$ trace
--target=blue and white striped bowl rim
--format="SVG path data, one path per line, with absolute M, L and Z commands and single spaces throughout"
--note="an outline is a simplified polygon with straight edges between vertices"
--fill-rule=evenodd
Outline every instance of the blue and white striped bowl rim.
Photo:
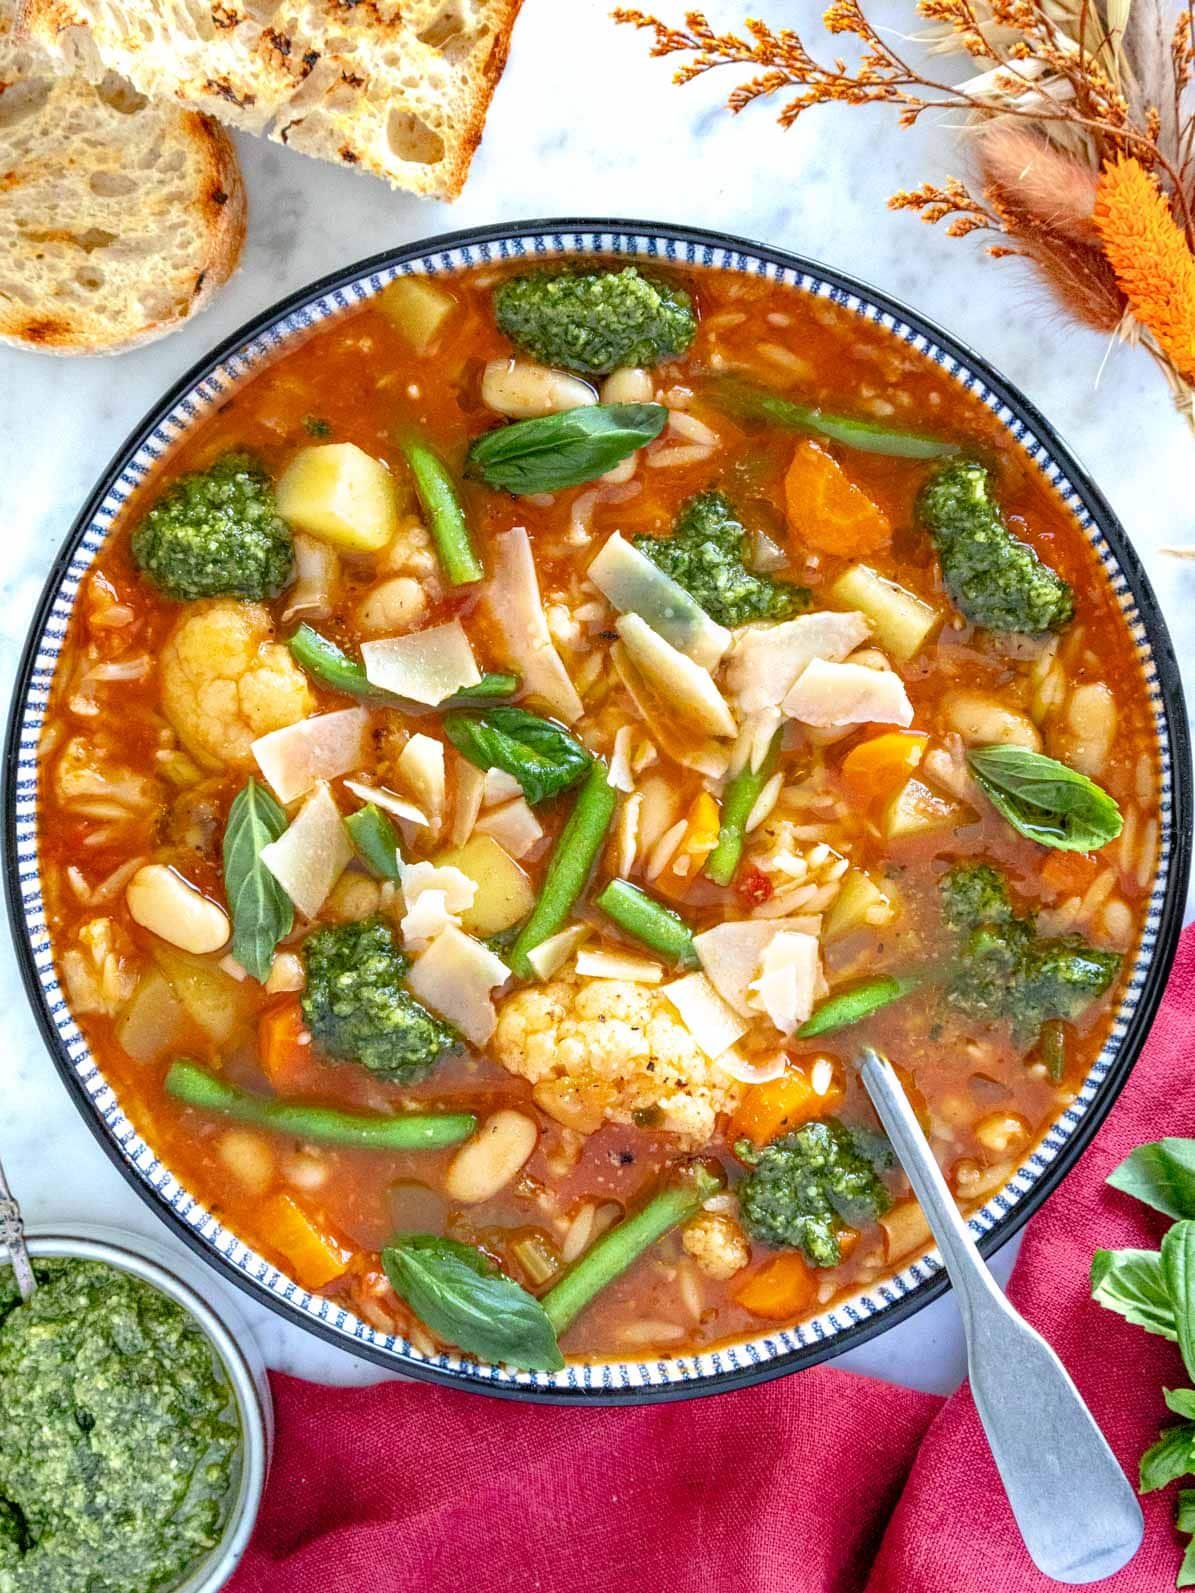
M 344 1346 L 406 1372 L 492 1391 L 553 1398 L 651 1397 L 729 1386 L 823 1358 L 869 1334 L 943 1270 L 936 1249 L 799 1325 L 695 1354 L 664 1358 L 571 1364 L 557 1374 L 514 1371 L 444 1353 L 426 1357 L 404 1338 L 384 1334 L 339 1305 L 306 1290 L 237 1238 L 178 1181 L 132 1125 L 73 1017 L 53 966 L 38 872 L 36 751 L 57 660 L 80 585 L 131 493 L 192 427 L 264 365 L 321 324 L 365 304 L 399 274 L 440 273 L 516 259 L 541 260 L 596 253 L 741 272 L 785 283 L 814 298 L 824 298 L 894 334 L 986 405 L 1068 508 L 1098 553 L 1134 641 L 1154 717 L 1160 774 L 1160 839 L 1158 868 L 1130 981 L 1103 1050 L 1068 1106 L 1008 1181 L 969 1220 L 978 1239 L 1018 1225 L 1023 1205 L 1102 1099 L 1150 977 L 1173 875 L 1176 835 L 1171 726 L 1154 654 L 1170 648 L 1159 616 L 1151 616 L 1152 648 L 1130 580 L 1087 503 L 1095 495 L 1075 465 L 1057 461 L 1063 450 L 1023 402 L 1013 407 L 978 361 L 911 315 L 826 270 L 764 248 L 711 235 L 579 224 L 562 231 L 527 223 L 523 229 L 459 235 L 425 251 L 407 250 L 352 270 L 259 320 L 247 340 L 234 342 L 142 432 L 110 477 L 61 574 L 33 649 L 26 691 L 14 708 L 15 779 L 10 785 L 16 871 L 13 905 L 31 953 L 34 987 L 62 1065 L 74 1075 L 88 1111 L 150 1203 L 169 1212 L 198 1248 L 256 1297 Z M 1153 605 L 1138 571 L 1135 585 Z

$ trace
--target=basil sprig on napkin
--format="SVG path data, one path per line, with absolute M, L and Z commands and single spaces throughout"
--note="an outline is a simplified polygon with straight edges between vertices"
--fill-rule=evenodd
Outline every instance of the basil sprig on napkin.
M 516 1282 L 498 1271 L 480 1251 L 466 1244 L 432 1235 L 407 1234 L 398 1237 L 382 1253 L 383 1268 L 396 1292 L 435 1334 L 481 1359 L 535 1370 L 554 1371 L 565 1366 L 553 1326 L 542 1305 Z
M 251 777 L 231 805 L 223 842 L 223 867 L 226 896 L 233 920 L 231 955 L 254 978 L 263 982 L 269 975 L 276 946 L 293 926 L 294 907 L 284 890 L 260 858 L 263 848 L 279 838 L 287 828 L 286 812 L 258 781 Z
M 576 784 L 584 776 L 592 760 L 585 748 L 562 727 L 520 708 L 506 706 L 491 708 L 482 713 L 451 712 L 443 718 L 444 731 L 461 755 L 481 769 L 499 768 L 517 780 L 529 804 L 535 805 Z
M 1098 1304 L 1121 1315 L 1128 1322 L 1177 1343 L 1188 1376 L 1195 1382 L 1195 1140 L 1170 1138 L 1138 1147 L 1109 1176 L 1110 1185 L 1177 1220 L 1165 1233 L 1159 1250 L 1096 1251 L 1091 1274 L 1092 1296 Z M 1167 1408 L 1182 1420 L 1163 1428 L 1157 1441 L 1140 1458 L 1139 1492 L 1148 1493 L 1195 1473 L 1195 1388 L 1162 1391 Z M 1176 1522 L 1179 1532 L 1195 1534 L 1195 1487 L 1178 1493 Z M 1195 1587 L 1195 1543 L 1188 1544 L 1176 1582 L 1177 1587 Z
M 484 481 L 487 485 L 518 495 L 549 493 L 595 480 L 660 434 L 669 417 L 667 407 L 655 403 L 586 406 L 497 428 L 476 439 L 469 450 L 466 474 Z
M 1044 846 L 1060 850 L 1090 852 L 1107 844 L 1120 834 L 1123 822 L 1116 800 L 1086 776 L 1045 754 L 1010 745 L 975 747 L 968 755 L 968 764 L 982 791 L 1016 832 Z

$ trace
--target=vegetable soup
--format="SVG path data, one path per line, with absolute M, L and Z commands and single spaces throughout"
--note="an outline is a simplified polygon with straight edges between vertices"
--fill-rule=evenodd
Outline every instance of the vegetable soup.
M 859 1047 L 874 1044 L 899 1067 L 961 1207 L 996 1191 L 1073 1095 L 1105 1041 L 1157 866 L 1158 794 L 1151 712 L 1133 641 L 1090 544 L 988 410 L 902 341 L 831 303 L 750 275 L 596 261 L 556 271 L 503 266 L 438 277 L 404 276 L 278 358 L 201 422 L 130 502 L 83 585 L 59 665 L 42 746 L 41 875 L 58 967 L 76 1017 L 130 1118 L 188 1188 L 260 1254 L 385 1332 L 521 1367 L 686 1352 L 796 1322 L 920 1253 L 927 1230 L 854 1073 Z

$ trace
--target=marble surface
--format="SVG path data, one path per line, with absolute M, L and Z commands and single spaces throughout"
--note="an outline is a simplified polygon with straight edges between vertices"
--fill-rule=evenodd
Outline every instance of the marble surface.
M 1195 690 L 1195 566 L 1166 557 L 1165 546 L 1195 540 L 1195 439 L 1172 410 L 1166 388 L 1148 358 L 1069 325 L 1014 262 L 989 262 L 974 242 L 956 242 L 884 207 L 889 192 L 950 171 L 959 160 L 955 136 L 941 126 L 900 133 L 886 113 L 862 110 L 819 111 L 785 134 L 762 107 L 733 119 L 718 108 L 732 80 L 712 78 L 680 91 L 669 87 L 670 63 L 649 60 L 644 38 L 610 23 L 608 0 L 527 0 L 466 194 L 453 206 L 424 203 L 265 143 L 241 139 L 252 219 L 242 268 L 211 309 L 167 341 L 116 359 L 70 361 L 0 350 L 0 691 L 7 702 L 19 647 L 53 554 L 99 472 L 144 411 L 206 349 L 278 298 L 334 268 L 392 245 L 476 223 L 529 217 L 606 216 L 687 222 L 768 240 L 854 273 L 938 321 L 988 358 L 1053 420 L 1097 478 L 1137 545 L 1167 613 L 1191 693 Z M 0 1067 L 0 1149 L 32 1223 L 100 1219 L 151 1234 L 166 1232 L 109 1163 L 60 1087 L 27 1010 L 10 950 L 0 949 L 0 1001 L 8 1037 Z M 955 1311 L 949 1296 L 838 1364 L 920 1387 L 947 1391 L 964 1369 Z M 253 1307 L 253 1327 L 271 1364 L 322 1380 L 369 1381 L 376 1371 Z M 815 34 L 823 0 L 788 0 L 759 8 Z M 708 7 L 716 25 L 739 23 L 743 11 L 736 2 Z M 1002 1279 L 1012 1262 L 1011 1244 L 995 1264 Z

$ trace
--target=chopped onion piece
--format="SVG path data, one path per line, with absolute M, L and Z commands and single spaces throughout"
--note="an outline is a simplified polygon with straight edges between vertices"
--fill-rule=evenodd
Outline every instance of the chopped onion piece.
M 490 1039 L 496 1025 L 496 1013 L 490 992 L 506 983 L 510 969 L 483 944 L 453 927 L 448 927 L 414 960 L 407 977 L 407 985 L 416 998 L 451 1024 L 474 1046 L 482 1046 Z
M 617 853 L 617 874 L 621 877 L 628 877 L 634 868 L 638 856 L 640 817 L 643 801 L 642 793 L 634 792 L 622 802 L 616 821 L 615 832 L 615 841 Z
M 576 957 L 575 965 L 578 976 L 585 978 L 618 980 L 655 985 L 663 980 L 663 968 L 659 963 L 643 957 L 606 948 L 598 948 L 590 951 L 580 950 Z
M 221 958 L 217 965 L 221 970 L 239 982 L 243 982 L 248 976 L 247 971 L 230 953 Z
M 299 618 L 308 620 L 325 618 L 332 612 L 333 598 L 338 584 L 340 564 L 337 552 L 330 544 L 301 532 L 295 532 L 294 543 L 296 579 L 288 591 L 281 622 L 285 625 Z
M 634 778 L 631 767 L 631 757 L 633 732 L 631 726 L 623 724 L 616 733 L 609 762 L 608 783 L 616 790 L 629 794 L 634 790 Z
M 446 768 L 444 744 L 420 732 L 410 737 L 396 761 L 396 771 L 422 811 L 427 815 L 427 825 L 434 832 L 438 832 L 443 822 L 446 799 Z
M 251 750 L 261 772 L 284 806 L 296 800 L 319 782 L 331 780 L 364 764 L 368 754 L 369 711 L 360 706 L 311 717 L 269 733 L 253 742 Z
M 735 737 L 737 725 L 726 703 L 707 670 L 673 647 L 653 630 L 638 614 L 624 614 L 616 622 L 616 628 L 633 662 L 648 682 L 673 708 L 677 716 L 690 726 L 715 736 Z
M 435 706 L 462 688 L 477 684 L 481 677 L 469 640 L 460 621 L 454 620 L 419 632 L 362 643 L 360 653 L 370 685 L 418 703 Z
M 343 783 L 346 789 L 366 804 L 372 803 L 393 816 L 419 826 L 428 827 L 429 819 L 425 813 L 408 800 L 384 787 L 376 787 L 359 781 L 347 780 Z
M 483 812 L 475 826 L 476 831 L 491 836 L 512 858 L 520 859 L 533 849 L 544 834 L 544 830 L 525 799 L 520 796 L 515 800 Z
M 757 1009 L 763 1011 L 782 1034 L 791 1034 L 811 1015 L 821 979 L 818 941 L 812 936 L 782 929 L 766 945 L 761 956 L 759 974 L 749 988 L 756 999 Z
M 770 1082 L 782 1076 L 787 1068 L 787 1057 L 783 1051 L 778 1051 L 766 1059 L 756 1062 L 750 1060 L 732 1047 L 715 1059 L 715 1065 L 737 1081 L 747 1085 L 756 1085 Z
M 808 664 L 784 699 L 783 709 L 786 714 L 802 723 L 818 728 L 832 729 L 862 723 L 888 723 L 907 728 L 913 721 L 913 710 L 901 678 L 891 670 L 872 669 L 864 665 L 815 659 Z
M 733 1046 L 749 1026 L 722 998 L 703 973 L 693 973 L 664 987 L 663 993 L 675 1008 L 695 1042 L 711 1060 L 715 1060 Z
M 530 541 L 524 527 L 517 527 L 495 538 L 494 572 L 482 599 L 490 620 L 504 640 L 507 654 L 504 663 L 521 676 L 526 693 L 540 701 L 568 725 L 574 723 L 583 714 L 583 705 L 556 650 L 543 609 Z
M 589 566 L 588 576 L 618 612 L 637 614 L 667 642 L 708 671 L 716 667 L 732 642 L 731 632 L 713 620 L 685 590 L 639 550 L 615 532 Z
M 547 981 L 562 967 L 573 953 L 591 934 L 590 926 L 583 924 L 574 924 L 558 932 L 527 953 L 527 958 L 538 979 Z
M 261 850 L 260 858 L 301 913 L 311 919 L 317 915 L 352 856 L 352 849 L 343 825 L 339 809 L 327 785 L 320 783 L 284 833 Z

